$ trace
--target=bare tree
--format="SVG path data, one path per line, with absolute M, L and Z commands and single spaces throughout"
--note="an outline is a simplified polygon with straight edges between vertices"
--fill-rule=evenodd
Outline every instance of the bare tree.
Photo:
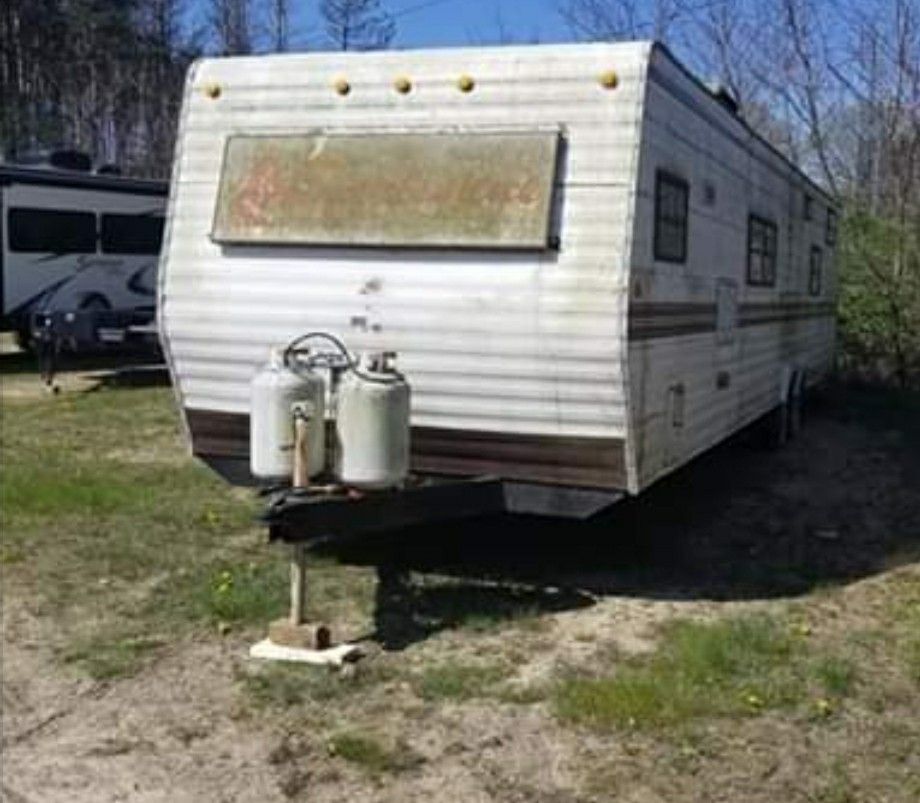
M 391 15 L 382 8 L 379 0 L 321 0 L 319 7 L 320 14 L 323 19 L 327 37 L 334 47 L 341 50 L 364 50 L 385 49 L 391 44 L 396 32 L 395 21 Z
M 565 0 L 560 7 L 560 12 L 571 28 L 582 38 L 606 40 L 653 38 L 663 40 L 668 38 L 674 26 L 684 15 L 681 0 Z
M 268 16 L 270 37 L 272 49 L 276 52 L 284 52 L 288 50 L 289 42 L 290 0 L 269 0 Z
M 485 27 L 476 26 L 469 29 L 467 33 L 467 39 L 473 44 L 482 46 L 497 45 L 538 44 L 541 39 L 539 28 L 535 26 L 530 34 L 526 36 L 521 36 L 513 31 L 507 23 L 502 2 L 497 2 L 494 11 L 494 21 L 490 31 Z
M 836 196 L 846 210 L 841 245 L 841 331 L 846 355 L 862 368 L 871 363 L 906 385 L 920 374 L 920 0 L 579 0 L 561 0 L 561 11 L 576 34 L 585 39 L 662 38 L 695 68 L 725 84 L 740 101 L 745 120 Z
M 253 52 L 253 21 L 251 5 L 251 0 L 210 0 L 210 7 L 209 24 L 216 39 L 218 51 L 224 55 L 234 55 L 247 54 Z

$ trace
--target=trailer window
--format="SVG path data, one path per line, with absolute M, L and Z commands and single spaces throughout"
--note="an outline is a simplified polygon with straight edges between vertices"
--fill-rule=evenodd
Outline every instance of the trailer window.
M 687 260 L 689 183 L 684 180 L 665 171 L 658 171 L 656 175 L 654 249 L 654 260 L 682 263 Z
M 809 294 L 815 296 L 820 295 L 822 284 L 823 253 L 820 247 L 814 246 L 810 250 L 809 267 L 809 275 L 808 288 Z
M 163 216 L 115 214 L 103 214 L 101 218 L 100 235 L 101 251 L 107 254 L 122 254 L 155 255 L 159 254 L 163 234 L 164 220 Z
M 777 227 L 775 223 L 752 214 L 749 219 L 747 279 L 748 284 L 763 286 L 774 286 L 776 282 L 777 236 Z
M 94 213 L 30 208 L 11 208 L 8 214 L 8 233 L 10 250 L 14 252 L 28 252 L 62 254 L 67 253 L 96 253 L 96 217 Z
M 809 221 L 813 220 L 814 214 L 813 208 L 814 206 L 814 200 L 811 195 L 805 192 L 803 199 L 803 216 L 804 220 Z
M 825 239 L 826 245 L 833 247 L 836 244 L 838 231 L 837 211 L 829 207 L 827 211 L 826 228 L 826 235 Z

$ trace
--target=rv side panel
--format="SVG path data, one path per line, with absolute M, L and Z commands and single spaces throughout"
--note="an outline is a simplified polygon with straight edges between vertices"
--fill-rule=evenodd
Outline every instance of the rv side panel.
M 691 77 L 663 48 L 656 48 L 651 57 L 643 126 L 630 297 L 629 365 L 632 427 L 631 454 L 637 477 L 635 492 L 769 411 L 783 401 L 793 371 L 803 371 L 809 383 L 820 379 L 831 366 L 834 342 L 834 249 L 826 234 L 829 199 Z M 812 254 L 820 250 L 819 278 L 813 276 Z

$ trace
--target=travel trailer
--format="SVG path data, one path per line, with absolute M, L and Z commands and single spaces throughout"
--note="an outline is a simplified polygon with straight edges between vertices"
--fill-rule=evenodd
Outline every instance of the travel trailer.
M 38 313 L 65 313 L 99 311 L 154 314 L 157 263 L 162 236 L 167 190 L 165 182 L 140 180 L 76 170 L 0 163 L 0 324 L 3 330 L 17 331 L 25 341 L 29 336 L 32 316 Z
M 193 453 L 235 482 L 250 480 L 252 378 L 271 352 L 307 332 L 327 332 L 354 354 L 397 354 L 395 365 L 410 388 L 410 468 L 415 476 L 489 477 L 533 494 L 516 495 L 515 510 L 572 511 L 563 492 L 586 493 L 594 503 L 636 493 L 757 419 L 772 413 L 792 422 L 805 387 L 821 380 L 832 366 L 837 213 L 829 196 L 756 133 L 724 95 L 710 91 L 660 44 L 641 42 L 361 53 L 319 53 L 201 60 L 190 70 L 182 112 L 158 286 L 160 334 Z

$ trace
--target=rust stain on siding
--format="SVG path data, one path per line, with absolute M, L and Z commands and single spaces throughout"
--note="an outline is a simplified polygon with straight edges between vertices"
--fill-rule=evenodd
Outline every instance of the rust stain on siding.
M 296 136 L 232 136 L 225 151 L 212 236 L 216 242 L 232 243 L 462 247 L 541 249 L 547 247 L 559 140 L 557 133 L 496 134 L 447 133 L 439 134 L 300 135 Z

